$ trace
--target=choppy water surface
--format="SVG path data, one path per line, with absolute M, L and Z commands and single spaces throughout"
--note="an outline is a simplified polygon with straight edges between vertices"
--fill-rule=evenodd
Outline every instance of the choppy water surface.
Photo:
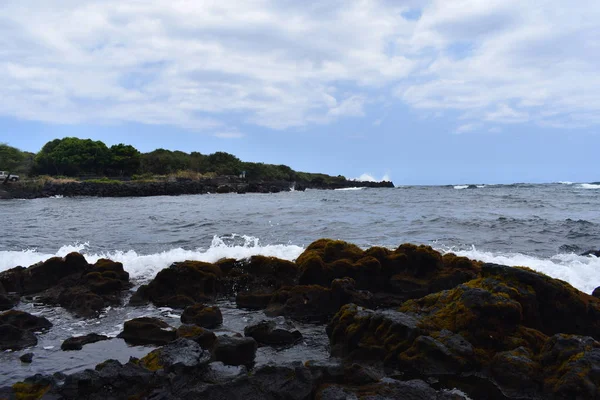
M 19 265 L 27 266 L 55 255 L 64 255 L 71 251 L 81 251 L 91 263 L 103 256 L 120 261 L 138 284 L 149 280 L 160 270 L 174 262 L 188 259 L 215 261 L 223 257 L 245 258 L 256 253 L 294 260 L 311 241 L 323 237 L 346 240 L 362 247 L 377 245 L 393 248 L 404 242 L 429 244 L 441 251 L 451 251 L 476 259 L 510 265 L 525 265 L 566 281 L 589 293 L 600 284 L 600 263 L 599 258 L 578 256 L 581 251 L 600 248 L 600 184 L 520 185 L 482 185 L 474 190 L 459 186 L 293 192 L 274 194 L 234 194 L 136 198 L 61 198 L 0 201 L 0 271 Z M 0 354 L 0 385 L 38 372 L 73 371 L 94 365 L 108 358 L 126 359 L 147 353 L 151 348 L 129 348 L 119 340 L 86 345 L 82 352 L 60 352 L 60 343 L 68 336 L 93 332 L 114 336 L 120 331 L 124 320 L 143 315 L 159 316 L 172 325 L 178 325 L 177 311 L 151 307 L 110 309 L 98 320 L 83 321 L 75 319 L 59 309 L 40 307 L 25 303 L 19 308 L 47 316 L 55 325 L 50 332 L 41 336 L 31 366 L 22 365 L 17 357 L 24 352 Z M 323 327 L 300 326 L 306 341 L 297 347 L 283 350 L 261 349 L 257 357 L 259 363 L 271 360 L 302 360 L 327 357 L 327 342 Z M 226 322 L 219 333 L 243 331 L 245 325 L 264 316 L 239 310 L 230 301 L 221 304 Z

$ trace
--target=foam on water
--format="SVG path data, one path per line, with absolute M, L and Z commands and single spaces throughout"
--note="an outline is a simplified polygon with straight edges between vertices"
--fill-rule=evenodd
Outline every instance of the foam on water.
M 335 189 L 333 190 L 340 191 L 353 191 L 366 189 L 366 187 L 350 187 L 346 188 L 341 188 Z
M 0 251 L 0 272 L 19 265 L 26 267 L 54 256 L 63 257 L 73 251 L 81 252 L 91 264 L 102 258 L 106 258 L 123 263 L 125 270 L 129 272 L 132 279 L 141 282 L 149 281 L 161 270 L 176 262 L 187 260 L 214 262 L 223 258 L 243 259 L 255 255 L 271 256 L 293 261 L 305 250 L 301 246 L 287 244 L 261 245 L 258 238 L 244 235 L 229 235 L 220 237 L 215 235 L 208 249 L 199 248 L 194 250 L 176 248 L 158 253 L 143 255 L 133 250 L 125 251 L 113 251 L 98 253 L 87 253 L 88 243 L 62 246 L 55 254 L 40 253 L 33 249 L 21 251 Z M 436 246 L 437 250 L 443 252 L 453 252 L 458 255 L 481 261 L 513 266 L 525 266 L 548 275 L 568 282 L 575 287 L 589 294 L 600 285 L 600 258 L 593 256 L 581 256 L 571 253 L 558 254 L 548 258 L 540 258 L 519 253 L 503 253 L 483 251 L 473 247 L 467 250 L 458 250 L 448 247 Z
M 455 184 L 454 189 L 459 189 L 457 190 L 464 189 L 468 188 L 468 185 L 456 185 Z
M 482 251 L 477 249 L 473 246 L 470 250 L 455 250 L 448 248 L 437 249 L 443 252 L 452 252 L 458 255 L 485 262 L 494 263 L 512 266 L 525 266 L 554 278 L 563 280 L 582 291 L 591 294 L 594 289 L 600 285 L 600 258 L 593 256 L 581 256 L 573 253 L 567 254 L 559 254 L 547 259 L 543 259 L 519 253 L 497 253 Z
M 102 258 L 106 258 L 123 263 L 124 268 L 130 275 L 132 279 L 143 281 L 150 280 L 161 270 L 175 262 L 187 260 L 215 262 L 223 258 L 243 259 L 255 255 L 271 256 L 293 261 L 301 254 L 304 248 L 294 245 L 261 245 L 258 238 L 244 235 L 230 235 L 226 237 L 214 236 L 211 244 L 208 249 L 199 248 L 194 250 L 189 250 L 177 248 L 158 253 L 145 255 L 139 254 L 134 250 L 124 251 L 116 251 L 88 254 L 86 250 L 88 243 L 73 245 L 63 246 L 54 254 L 39 253 L 33 249 L 21 251 L 0 251 L 0 272 L 20 265 L 26 267 L 55 256 L 63 257 L 69 253 L 75 251 L 80 252 L 85 255 L 87 261 L 93 263 Z
M 587 189 L 600 189 L 600 184 L 595 184 L 583 183 L 579 185 L 580 188 Z

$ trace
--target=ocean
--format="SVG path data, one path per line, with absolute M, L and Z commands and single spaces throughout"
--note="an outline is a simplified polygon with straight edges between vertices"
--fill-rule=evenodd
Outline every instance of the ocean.
M 312 242 L 320 238 L 342 239 L 365 248 L 376 245 L 392 248 L 406 242 L 429 245 L 442 252 L 451 252 L 474 259 L 514 266 L 526 266 L 567 282 L 588 294 L 600 285 L 600 258 L 580 255 L 583 251 L 600 248 L 600 185 L 564 182 L 552 184 L 530 184 L 461 186 L 409 186 L 383 189 L 359 188 L 327 191 L 315 190 L 285 192 L 274 194 L 213 194 L 169 197 L 119 198 L 52 198 L 29 200 L 7 200 L 0 202 L 0 271 L 20 265 L 25 267 L 54 256 L 61 256 L 79 250 L 91 263 L 102 257 L 122 262 L 136 285 L 149 281 L 162 269 L 177 261 L 198 260 L 213 262 L 224 257 L 243 258 L 258 254 L 293 260 Z M 143 357 L 152 347 L 129 347 L 117 340 L 86 345 L 80 352 L 62 352 L 59 345 L 66 337 L 93 332 L 115 336 L 120 332 L 124 320 L 143 315 L 159 316 L 176 327 L 180 311 L 150 306 L 141 308 L 123 307 L 105 310 L 100 319 L 80 320 L 62 310 L 25 301 L 18 309 L 48 317 L 55 325 L 49 332 L 39 336 L 40 342 L 33 350 L 35 356 L 32 365 L 22 364 L 17 357 L 27 351 L 0 353 L 0 386 L 36 373 L 71 372 L 90 367 L 108 358 L 116 358 L 124 362 L 131 356 Z M 322 327 L 298 324 L 306 339 L 301 345 L 279 351 L 260 347 L 257 363 L 273 360 L 302 360 L 328 357 L 327 338 Z M 233 302 L 224 300 L 219 303 L 224 315 L 224 325 L 217 333 L 240 332 L 250 322 L 265 317 L 260 313 L 237 310 Z

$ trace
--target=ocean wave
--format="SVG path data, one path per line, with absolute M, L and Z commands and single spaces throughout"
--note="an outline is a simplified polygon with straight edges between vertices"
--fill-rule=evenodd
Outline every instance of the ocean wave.
M 567 181 L 559 181 L 556 183 L 566 185 L 573 185 L 574 183 L 575 182 Z
M 453 188 L 459 190 L 468 188 L 468 185 L 457 185 L 453 186 Z
M 573 286 L 582 291 L 591 294 L 594 289 L 600 285 L 600 258 L 592 256 L 582 256 L 575 254 L 558 254 L 552 257 L 545 259 L 519 253 L 498 253 L 479 250 L 473 246 L 470 250 L 454 250 L 450 248 L 442 248 L 437 250 L 444 252 L 452 252 L 458 255 L 485 262 L 494 263 L 511 266 L 525 266 L 554 278 L 560 279 L 569 283 Z
M 347 188 L 343 188 L 333 189 L 336 191 L 353 191 L 366 189 L 366 187 L 349 187 Z
M 93 263 L 102 258 L 106 258 L 123 263 L 124 269 L 130 274 L 131 278 L 143 282 L 151 279 L 161 270 L 175 262 L 189 260 L 211 262 L 224 258 L 244 259 L 254 255 L 272 256 L 288 260 L 294 260 L 305 250 L 301 247 L 294 245 L 261 245 L 258 238 L 244 235 L 229 235 L 225 236 L 214 236 L 210 247 L 206 249 L 200 248 L 193 250 L 177 248 L 154 254 L 142 255 L 133 250 L 125 251 L 113 251 L 97 253 L 87 253 L 88 243 L 62 246 L 55 254 L 41 253 L 33 249 L 21 251 L 0 251 L 0 272 L 18 266 L 26 267 L 55 256 L 63 257 L 71 252 L 80 252 L 85 256 L 88 262 Z
M 600 184 L 583 183 L 579 185 L 580 188 L 587 189 L 600 189 Z
M 72 251 L 81 252 L 91 264 L 102 258 L 108 258 L 123 263 L 125 269 L 135 281 L 142 283 L 151 279 L 161 270 L 176 262 L 187 260 L 214 262 L 223 258 L 243 259 L 255 255 L 271 256 L 293 261 L 305 250 L 300 246 L 289 244 L 262 245 L 257 237 L 241 235 L 227 235 L 225 236 L 214 236 L 211 245 L 206 249 L 200 248 L 193 250 L 175 248 L 158 253 L 143 255 L 133 250 L 125 251 L 113 251 L 97 253 L 87 253 L 88 243 L 61 246 L 55 254 L 37 252 L 35 249 L 20 251 L 0 251 L 0 272 L 19 265 L 26 267 L 55 256 L 63 257 Z M 558 254 L 549 258 L 540 258 L 519 253 L 506 253 L 485 251 L 472 247 L 466 250 L 457 250 L 451 247 L 435 246 L 437 250 L 443 253 L 452 252 L 472 259 L 512 266 L 525 266 L 548 275 L 565 281 L 588 294 L 600 285 L 600 258 L 593 256 L 580 256 L 576 254 Z

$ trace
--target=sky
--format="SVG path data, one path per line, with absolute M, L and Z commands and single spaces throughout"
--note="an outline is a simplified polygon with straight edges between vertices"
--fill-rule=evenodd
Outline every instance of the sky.
M 108 145 L 128 143 L 145 152 L 158 148 L 205 153 L 228 151 L 247 161 L 286 164 L 297 170 L 356 177 L 390 178 L 396 185 L 578 181 L 600 181 L 600 23 L 600 2 L 583 0 L 571 3 L 560 0 L 434 0 L 430 1 L 398 0 L 128 0 L 2 0 L 0 10 L 0 142 L 36 153 L 48 140 L 70 136 L 104 141 Z

